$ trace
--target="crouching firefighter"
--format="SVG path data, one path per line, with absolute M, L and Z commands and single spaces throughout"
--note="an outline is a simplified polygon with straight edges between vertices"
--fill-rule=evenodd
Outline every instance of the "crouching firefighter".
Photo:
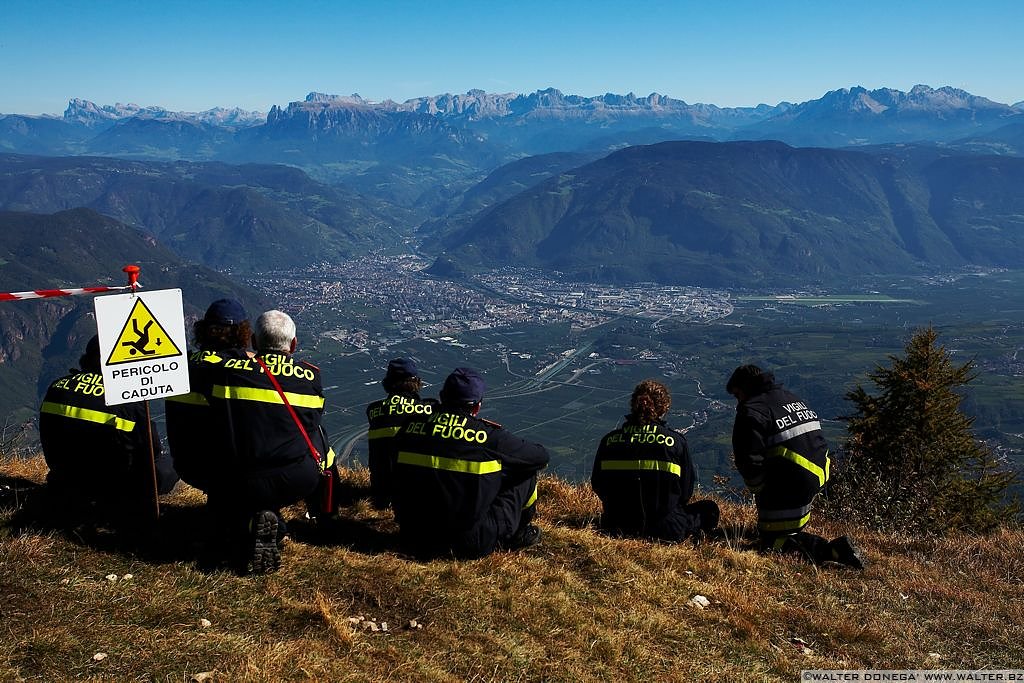
M 324 401 L 320 372 L 316 366 L 291 358 L 297 346 L 295 322 L 285 313 L 274 310 L 261 314 L 253 330 L 254 358 L 241 351 L 205 358 L 203 362 L 210 363 L 208 395 L 214 421 L 226 427 L 220 445 L 233 476 L 219 478 L 208 490 L 208 506 L 227 523 L 232 547 L 240 553 L 237 557 L 252 573 L 271 573 L 280 567 L 282 544 L 286 529 L 280 508 L 305 499 L 312 517 L 334 513 L 331 493 L 336 482 L 335 457 L 321 423 Z
M 809 521 L 813 502 L 829 478 L 830 458 L 817 415 L 799 398 L 775 382 L 774 375 L 754 365 L 743 365 L 733 372 L 726 386 L 727 391 L 737 399 L 737 409 L 732 438 L 735 463 L 746 485 L 754 494 L 758 518 L 759 543 L 762 550 L 798 554 L 817 564 L 829 561 L 860 569 L 864 563 L 859 551 L 848 537 L 843 536 L 831 541 L 803 531 Z

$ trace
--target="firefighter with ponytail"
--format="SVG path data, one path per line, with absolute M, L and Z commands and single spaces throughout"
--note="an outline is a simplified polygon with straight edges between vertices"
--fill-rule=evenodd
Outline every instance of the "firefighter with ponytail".
M 689 502 L 694 490 L 695 472 L 683 434 L 668 427 L 665 418 L 671 405 L 671 396 L 666 386 L 654 380 L 646 380 L 635 386 L 630 403 L 630 410 L 622 426 L 602 437 L 596 454 L 591 482 L 603 505 L 601 527 L 613 534 L 677 542 L 713 529 L 718 525 L 719 507 L 712 501 Z

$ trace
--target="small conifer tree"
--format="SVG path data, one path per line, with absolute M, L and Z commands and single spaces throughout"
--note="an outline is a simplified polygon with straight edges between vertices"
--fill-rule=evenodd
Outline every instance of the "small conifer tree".
M 879 390 L 874 396 L 859 385 L 845 397 L 853 403 L 854 413 L 848 417 L 848 438 L 845 445 L 846 459 L 834 488 L 833 505 L 843 512 L 852 514 L 879 530 L 900 530 L 941 534 L 953 530 L 984 533 L 1013 518 L 1019 510 L 1018 502 L 1009 500 L 1009 488 L 1017 481 L 1014 473 L 1002 465 L 991 450 L 975 438 L 972 429 L 973 419 L 960 411 L 961 395 L 956 392 L 976 377 L 973 360 L 957 366 L 943 346 L 937 345 L 937 333 L 931 327 L 917 331 L 907 343 L 903 357 L 890 356 L 890 367 L 879 366 L 867 376 Z

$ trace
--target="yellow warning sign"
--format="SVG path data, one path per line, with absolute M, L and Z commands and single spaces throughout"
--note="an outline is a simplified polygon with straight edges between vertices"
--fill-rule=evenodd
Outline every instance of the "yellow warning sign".
M 105 365 L 111 365 L 178 356 L 183 354 L 157 320 L 141 298 L 137 298 L 110 354 Z

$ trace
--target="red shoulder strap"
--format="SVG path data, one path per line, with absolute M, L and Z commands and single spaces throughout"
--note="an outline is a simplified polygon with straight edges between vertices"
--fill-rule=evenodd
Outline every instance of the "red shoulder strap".
M 306 443 L 315 462 L 319 465 L 321 464 L 321 454 L 314 446 L 306 430 L 299 419 L 294 409 L 291 405 L 275 376 L 271 373 L 261 357 L 257 354 L 256 359 L 278 393 L 296 424 Z

